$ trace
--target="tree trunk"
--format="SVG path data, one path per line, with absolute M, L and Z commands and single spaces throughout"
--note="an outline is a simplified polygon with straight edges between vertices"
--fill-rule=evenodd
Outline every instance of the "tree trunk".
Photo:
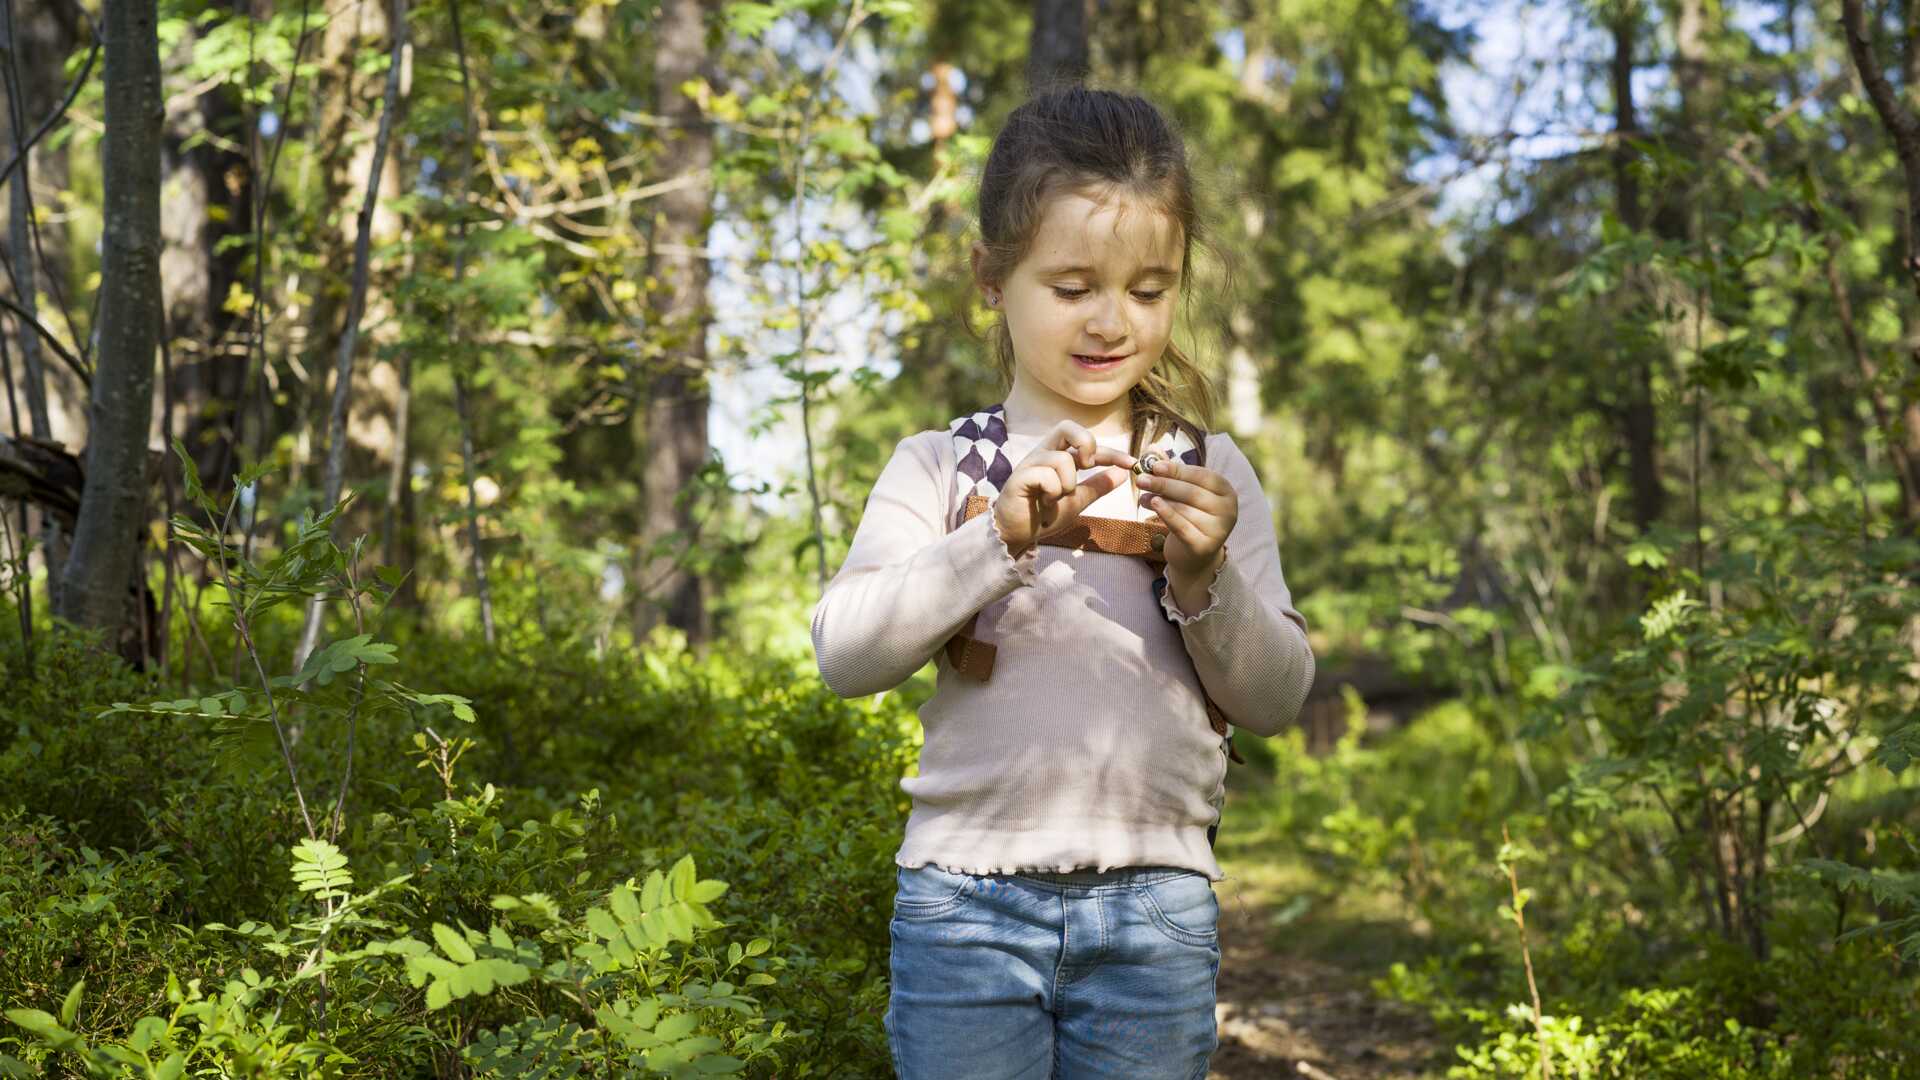
M 1628 451 L 1633 513 L 1637 527 L 1644 533 L 1660 518 L 1666 495 L 1659 476 L 1657 413 L 1653 402 L 1651 365 L 1643 349 L 1634 348 L 1628 356 L 1627 403 L 1623 412 L 1623 435 Z M 1626 227 L 1637 232 L 1645 223 L 1640 206 L 1638 183 L 1630 168 L 1636 153 L 1626 141 L 1639 135 L 1632 87 L 1633 57 L 1640 12 L 1630 4 L 1617 14 L 1611 26 L 1614 48 L 1610 76 L 1615 99 L 1617 140 L 1613 155 L 1617 215 Z M 1629 270 L 1628 288 L 1637 287 L 1641 279 Z
M 690 500 L 675 497 L 686 491 L 708 457 L 709 392 L 705 338 L 710 318 L 706 295 L 709 273 L 704 251 L 712 208 L 712 180 L 706 178 L 663 196 L 650 241 L 651 260 L 662 286 L 653 296 L 654 317 L 663 352 L 646 405 L 642 479 L 645 508 L 634 588 L 634 633 L 640 639 L 661 619 L 686 633 L 690 643 L 703 643 L 710 637 L 703 580 L 674 562 L 694 545 L 696 522 Z M 676 122 L 660 167 L 663 175 L 706 175 L 713 161 L 713 131 L 696 102 L 679 90 L 682 82 L 709 73 L 703 6 L 698 0 L 666 0 L 657 23 L 654 87 L 659 112 Z M 669 552 L 654 558 L 649 550 L 677 532 Z
M 1909 106 L 1904 105 L 1882 71 L 1861 0 L 1842 0 L 1841 24 L 1853 64 L 1886 134 L 1892 140 L 1905 183 L 1904 274 L 1916 295 L 1920 297 L 1920 121 Z M 1909 531 L 1920 526 L 1920 400 L 1908 400 L 1902 407 L 1905 432 L 1884 431 L 1904 478 L 1902 513 Z M 1920 346 L 1910 346 L 1906 354 L 1911 368 L 1920 373 Z M 1915 636 L 1916 650 L 1920 650 L 1920 635 Z M 1874 392 L 1870 384 L 1865 391 L 1870 396 Z
M 1030 90 L 1036 92 L 1060 83 L 1075 83 L 1083 81 L 1090 71 L 1086 0 L 1033 0 L 1027 74 Z
M 34 253 L 30 231 L 33 213 L 30 195 L 31 156 L 19 164 L 8 184 L 8 241 L 16 298 L 29 319 L 39 318 Z M 45 365 L 39 333 L 25 320 L 16 317 L 31 435 L 42 441 L 52 441 Z M 56 594 L 67 556 L 68 536 L 58 523 L 43 514 L 39 524 L 42 557 L 47 567 L 50 608 L 60 610 Z M 6 144 L 8 153 L 19 154 L 30 132 L 32 113 L 27 109 L 23 93 L 9 93 L 7 116 L 10 136 Z M 9 19 L 0 19 L 0 33 L 7 35 L 6 52 L 15 51 Z
M 85 484 L 73 544 L 60 587 L 61 615 L 77 623 L 106 630 L 125 649 L 128 610 L 146 515 L 149 428 L 152 409 L 154 360 L 161 312 L 159 191 L 162 100 L 155 0 L 109 0 L 104 9 L 104 135 L 102 140 L 103 222 L 99 341 L 91 401 Z
M 8 79 L 19 78 L 18 94 L 8 92 L 7 126 L 6 156 L 10 156 L 59 105 L 66 80 L 62 67 L 78 36 L 73 14 L 64 3 L 43 0 L 6 0 L 4 17 L 0 17 L 0 36 L 9 64 Z M 8 244 L 19 289 L 16 301 L 48 326 L 61 326 L 40 315 L 40 293 L 45 289 L 61 311 L 70 288 L 65 224 L 45 224 L 32 230 L 27 206 L 46 206 L 50 195 L 69 189 L 66 142 L 54 147 L 44 137 L 9 180 Z M 26 370 L 25 386 L 35 438 L 52 439 L 44 345 L 30 329 L 21 327 L 20 343 Z M 36 200 L 30 193 L 35 179 L 40 193 Z
M 236 435 L 247 362 L 243 323 L 225 307 L 231 288 L 241 280 L 244 248 L 230 243 L 220 252 L 221 241 L 248 235 L 253 194 L 248 158 L 209 140 L 188 151 L 184 143 L 204 131 L 244 145 L 244 120 L 229 89 L 219 87 L 177 104 L 166 118 L 162 150 L 162 217 L 164 246 L 161 258 L 162 296 L 171 348 L 171 426 L 193 457 L 200 475 L 211 490 L 224 490 L 237 468 Z M 170 61 L 176 69 L 186 65 L 198 36 L 190 23 Z M 185 90 L 190 80 L 181 75 L 172 89 Z

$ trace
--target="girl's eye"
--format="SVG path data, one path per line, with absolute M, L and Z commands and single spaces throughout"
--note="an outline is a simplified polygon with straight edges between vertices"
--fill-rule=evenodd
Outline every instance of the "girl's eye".
M 1084 288 L 1072 288 L 1054 287 L 1054 291 L 1059 298 L 1071 300 L 1080 298 L 1089 291 Z M 1144 293 L 1138 292 L 1132 294 L 1141 301 L 1150 303 L 1158 301 L 1164 294 L 1164 290 Z

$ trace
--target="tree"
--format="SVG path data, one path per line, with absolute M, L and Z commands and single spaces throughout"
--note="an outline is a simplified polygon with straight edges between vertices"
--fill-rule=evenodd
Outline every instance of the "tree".
M 137 572 L 137 556 L 147 515 L 148 435 L 152 407 L 154 359 L 161 316 L 159 190 L 162 103 L 155 0 L 110 0 L 104 9 L 104 134 L 101 153 L 104 209 L 98 361 L 92 386 L 85 484 L 72 547 L 56 599 L 58 614 L 81 625 L 103 629 L 127 651 L 129 585 Z
M 168 112 L 163 140 L 162 222 L 165 243 L 160 262 L 171 375 L 166 390 L 170 429 L 190 449 L 202 477 L 225 479 L 239 469 L 235 440 L 246 375 L 245 325 L 227 300 L 245 280 L 247 236 L 254 179 L 243 145 L 248 137 L 237 84 L 222 77 L 233 73 L 210 68 L 195 55 L 214 33 L 230 37 L 245 15 L 235 15 L 233 0 L 217 5 L 221 21 L 203 25 L 188 19 L 167 66 Z M 218 84 L 193 93 L 196 86 L 217 78 Z
M 1032 21 L 1027 72 L 1030 87 L 1037 89 L 1060 82 L 1077 82 L 1084 79 L 1090 71 L 1087 20 L 1087 0 L 1032 0 Z
M 703 4 L 695 0 L 670 0 L 662 5 L 655 33 L 655 92 L 659 113 L 672 121 L 675 137 L 668 143 L 658 167 L 662 174 L 686 178 L 687 182 L 662 197 L 649 246 L 648 264 L 662 283 L 652 302 L 657 331 L 664 335 L 658 369 L 650 380 L 644 418 L 643 484 L 645 507 L 636 568 L 634 634 L 641 638 L 662 618 L 697 643 L 710 636 L 702 580 L 675 563 L 677 554 L 693 545 L 696 530 L 690 486 L 709 455 L 706 329 L 709 323 L 706 239 L 712 212 L 713 131 L 700 106 L 683 86 L 710 73 Z

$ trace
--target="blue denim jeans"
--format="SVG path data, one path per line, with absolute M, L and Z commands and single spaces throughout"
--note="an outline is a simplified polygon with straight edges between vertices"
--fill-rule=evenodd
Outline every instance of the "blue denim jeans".
M 891 933 L 891 993 L 884 1023 L 896 1073 L 904 1080 L 1045 1080 L 1125 1077 L 1140 1080 L 1203 1080 L 1218 1040 L 1214 1007 L 1220 955 L 1217 928 L 1219 906 L 1208 877 L 1190 869 L 1154 866 L 1062 873 L 965 874 L 930 866 L 897 869 Z

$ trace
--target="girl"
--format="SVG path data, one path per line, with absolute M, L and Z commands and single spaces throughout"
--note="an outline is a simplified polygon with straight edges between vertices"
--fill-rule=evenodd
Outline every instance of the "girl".
M 1198 223 L 1183 143 L 1164 115 L 1140 96 L 1075 87 L 1037 96 L 1014 111 L 992 147 L 980 184 L 973 275 L 995 313 L 992 350 L 1009 386 L 1003 407 L 901 440 L 872 490 L 848 556 L 813 613 L 812 634 L 823 679 L 848 698 L 893 688 L 933 658 L 938 688 L 919 713 L 925 736 L 917 775 L 900 782 L 914 803 L 897 857 L 887 1033 L 895 1070 L 907 1080 L 1079 1077 L 1203 1078 L 1216 1043 L 1215 988 L 1220 956 L 1211 836 L 1223 799 L 1228 746 L 1208 722 L 1208 701 L 1240 728 L 1269 737 L 1294 720 L 1312 682 L 1313 654 L 1281 571 L 1271 510 L 1251 465 L 1227 434 L 1199 434 L 1211 406 L 1202 374 L 1170 339 L 1174 300 L 1184 293 Z M 1150 535 L 1145 519 L 1163 523 L 1164 585 L 1147 559 L 1044 543 L 1101 518 L 1125 520 L 1102 529 Z M 1149 445 L 1198 450 L 1135 478 L 1128 472 Z M 995 494 L 966 517 L 965 486 Z M 991 663 L 968 651 L 990 641 Z

